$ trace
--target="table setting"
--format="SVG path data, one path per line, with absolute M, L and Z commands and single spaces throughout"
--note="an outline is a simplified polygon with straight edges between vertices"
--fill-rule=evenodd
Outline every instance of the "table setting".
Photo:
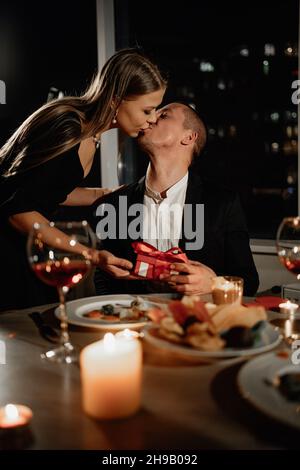
M 163 447 L 167 449 L 273 449 L 294 447 L 300 427 L 299 414 L 300 403 L 299 370 L 300 358 L 297 327 L 298 307 L 292 300 L 266 295 L 251 298 L 243 296 L 243 279 L 230 276 L 216 276 L 211 294 L 191 296 L 157 293 L 141 295 L 112 295 L 88 297 L 69 301 L 60 295 L 60 303 L 0 313 L 0 340 L 6 347 L 6 363 L 0 366 L 4 386 L 0 390 L 0 449 L 20 448 L 37 449 L 141 449 Z M 84 278 L 83 270 L 75 268 L 70 275 L 68 256 L 64 251 L 57 272 L 52 275 L 45 266 L 43 277 L 57 285 L 59 292 Z M 37 244 L 35 237 L 28 244 L 32 264 L 46 263 L 44 247 Z M 89 269 L 89 255 L 87 251 L 80 260 Z M 49 252 L 46 257 L 52 267 L 53 257 Z M 37 249 L 44 253 L 42 262 L 37 253 Z M 75 245 L 74 229 L 70 224 Z
M 35 439 L 28 448 L 75 448 L 98 448 L 112 445 L 116 448 L 141 448 L 162 443 L 168 448 L 191 448 L 195 446 L 229 448 L 231 444 L 227 438 L 225 430 L 233 437 L 235 448 L 272 448 L 280 438 L 283 426 L 291 427 L 289 423 L 281 422 L 275 444 L 260 439 L 258 444 L 248 428 L 247 419 L 257 415 L 257 410 L 249 400 L 244 405 L 245 393 L 234 388 L 227 397 L 233 408 L 238 399 L 247 417 L 245 426 L 237 421 L 233 415 L 218 417 L 222 408 L 211 392 L 211 388 L 222 372 L 231 371 L 230 386 L 235 387 L 238 371 L 245 364 L 250 364 L 256 358 L 262 358 L 269 354 L 277 354 L 287 350 L 287 345 L 282 343 L 274 347 L 274 352 L 248 356 L 239 355 L 227 358 L 209 358 L 197 357 L 200 351 L 190 349 L 196 354 L 195 358 L 178 351 L 172 352 L 173 343 L 164 348 L 139 337 L 146 332 L 139 328 L 134 330 L 139 336 L 133 339 L 142 346 L 143 354 L 142 364 L 137 358 L 136 374 L 141 374 L 140 381 L 136 381 L 137 395 L 136 408 L 128 418 L 93 418 L 83 403 L 83 389 L 96 386 L 88 379 L 88 370 L 94 366 L 88 356 L 81 366 L 87 375 L 82 379 L 78 363 L 60 364 L 44 361 L 39 356 L 49 342 L 42 337 L 38 328 L 29 316 L 28 310 L 1 314 L 1 337 L 7 345 L 7 365 L 3 367 L 3 378 L 7 383 L 6 389 L 1 391 L 1 404 L 23 404 L 32 410 L 33 416 L 31 423 Z M 112 330 L 108 334 L 106 330 L 69 324 L 70 332 L 75 347 L 83 352 L 90 347 L 97 349 L 105 334 L 118 335 L 126 330 Z M 56 330 L 60 323 L 54 313 L 57 305 L 40 307 L 41 315 L 47 325 Z M 72 443 L 68 432 L 64 433 L 57 429 L 55 416 L 62 420 L 67 430 L 77 426 L 79 430 Z M 265 415 L 264 425 L 266 429 L 279 420 L 259 408 L 259 413 Z M 101 384 L 105 379 L 105 372 L 101 365 L 106 356 L 101 353 L 98 358 L 99 363 L 95 370 L 99 370 Z M 103 441 L 103 429 L 112 429 L 111 441 Z M 107 386 L 118 381 L 118 368 L 116 377 L 110 377 Z M 147 428 L 153 429 L 152 437 L 145 433 Z M 127 427 L 135 438 L 130 439 L 127 434 Z M 264 384 L 267 390 L 274 391 L 270 384 Z M 22 375 L 20 376 L 20 358 L 22 358 Z M 123 370 L 126 379 L 127 370 L 125 363 Z M 229 387 L 229 383 L 223 383 L 222 387 Z M 138 438 L 142 432 L 142 443 Z M 249 401 L 251 408 L 246 407 Z M 34 374 L 35 380 L 30 379 Z

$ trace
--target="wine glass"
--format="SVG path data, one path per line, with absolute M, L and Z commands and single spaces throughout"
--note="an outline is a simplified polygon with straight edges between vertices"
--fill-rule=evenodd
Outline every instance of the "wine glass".
M 47 224 L 43 224 L 35 223 L 29 235 L 27 245 L 28 256 L 31 267 L 39 279 L 49 285 L 57 288 L 59 299 L 60 325 L 60 346 L 46 352 L 41 355 L 42 358 L 55 362 L 60 362 L 71 363 L 77 361 L 77 354 L 75 349 L 70 340 L 68 329 L 68 325 L 65 301 L 65 295 L 71 287 L 82 281 L 92 266 L 92 257 L 96 242 L 95 236 L 90 227 L 86 221 L 78 222 L 51 222 Z
M 289 271 L 296 275 L 297 279 L 300 279 L 300 217 L 288 217 L 283 219 L 278 229 L 276 239 L 276 243 L 277 251 L 279 258 L 281 262 L 285 267 Z
M 300 277 L 300 217 L 288 217 L 283 219 L 277 231 L 276 242 L 277 252 L 280 260 L 287 270 L 294 274 L 299 281 Z M 298 308 L 297 304 L 288 301 L 285 303 L 280 305 L 281 312 L 285 315 L 286 320 L 283 327 L 284 337 L 289 341 L 297 333 L 295 332 L 291 335 L 287 336 L 288 332 L 296 328 L 295 318 L 300 315 L 296 312 Z

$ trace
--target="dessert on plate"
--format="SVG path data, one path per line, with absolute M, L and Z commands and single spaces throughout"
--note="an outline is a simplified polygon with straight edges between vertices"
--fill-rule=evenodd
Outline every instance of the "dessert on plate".
M 239 303 L 235 303 L 218 306 L 214 304 L 201 301 L 199 296 L 185 296 L 180 300 L 173 300 L 164 306 L 152 308 L 147 311 L 147 315 L 154 323 L 157 327 L 154 334 L 175 343 L 188 346 L 205 351 L 214 351 L 229 347 L 234 348 L 249 347 L 253 346 L 262 326 L 267 318 L 264 307 L 258 306 L 245 307 Z

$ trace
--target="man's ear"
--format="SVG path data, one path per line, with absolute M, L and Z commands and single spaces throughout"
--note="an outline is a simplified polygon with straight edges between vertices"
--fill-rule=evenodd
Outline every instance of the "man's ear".
M 198 137 L 198 133 L 194 131 L 190 130 L 190 132 L 189 130 L 181 141 L 182 145 L 193 145 L 197 139 Z

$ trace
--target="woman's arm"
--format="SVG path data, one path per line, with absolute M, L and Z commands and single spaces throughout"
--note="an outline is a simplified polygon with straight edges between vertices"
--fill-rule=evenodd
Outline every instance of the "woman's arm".
M 41 232 L 44 243 L 46 243 L 54 248 L 65 249 L 69 251 L 73 251 L 77 253 L 81 253 L 87 249 L 84 245 L 78 244 L 74 246 L 70 245 L 70 237 L 54 227 L 48 226 L 49 222 L 43 215 L 36 211 L 32 211 L 11 215 L 9 219 L 10 224 L 17 230 L 25 235 L 29 233 L 35 223 L 41 224 Z M 121 278 L 129 275 L 129 270 L 132 269 L 132 264 L 130 261 L 116 257 L 109 252 L 103 250 L 89 249 L 89 254 L 94 265 L 98 265 L 102 269 L 108 272 L 116 278 Z
M 30 231 L 35 223 L 44 224 L 48 224 L 49 222 L 46 218 L 36 211 L 29 211 L 31 212 L 27 212 L 11 215 L 9 218 L 9 222 L 15 229 L 24 234 L 29 234 Z
M 110 189 L 104 188 L 93 188 L 77 187 L 68 195 L 66 200 L 60 204 L 62 205 L 69 206 L 87 206 L 91 205 L 98 199 L 111 191 Z
M 9 217 L 9 221 L 12 226 L 24 235 L 29 234 L 30 231 L 36 223 L 40 224 L 40 233 L 41 233 L 43 242 L 50 246 L 54 248 L 64 249 L 70 252 L 71 251 L 78 253 L 83 253 L 81 252 L 86 251 L 86 247 L 80 244 L 72 245 L 70 243 L 70 237 L 55 227 L 49 226 L 49 220 L 47 219 L 37 211 L 31 211 L 33 212 L 28 212 L 16 214 Z

